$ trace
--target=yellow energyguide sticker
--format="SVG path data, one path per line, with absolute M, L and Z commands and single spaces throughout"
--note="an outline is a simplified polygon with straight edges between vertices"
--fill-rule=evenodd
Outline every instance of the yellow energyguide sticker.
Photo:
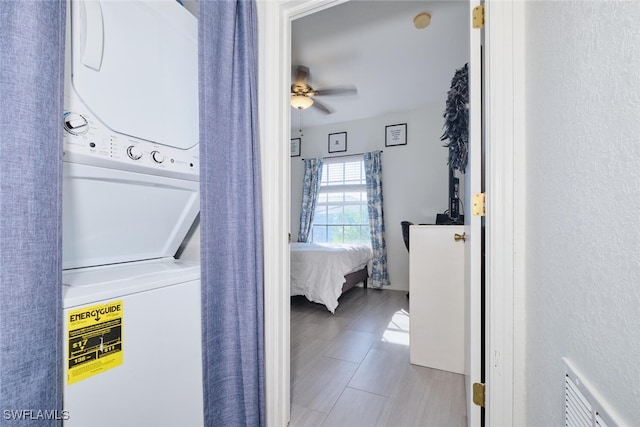
M 123 300 L 118 300 L 105 304 L 90 306 L 68 312 L 67 318 L 68 330 L 68 361 L 67 384 L 71 384 L 101 373 L 113 368 L 122 364 L 123 358 L 123 342 L 122 338 L 123 326 Z

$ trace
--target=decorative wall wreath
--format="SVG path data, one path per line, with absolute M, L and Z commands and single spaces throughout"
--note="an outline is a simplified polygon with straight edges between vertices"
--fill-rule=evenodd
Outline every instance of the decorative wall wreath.
M 467 165 L 468 147 L 469 95 L 468 80 L 468 64 L 465 65 L 456 71 L 452 80 L 450 89 L 448 92 L 445 111 L 443 115 L 445 122 L 443 126 L 444 132 L 440 139 L 442 141 L 449 140 L 444 146 L 449 148 L 449 159 L 448 163 L 450 167 L 464 173 Z

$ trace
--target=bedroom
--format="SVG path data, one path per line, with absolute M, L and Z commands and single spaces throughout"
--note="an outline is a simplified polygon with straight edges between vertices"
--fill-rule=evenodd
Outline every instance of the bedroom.
M 345 96 L 318 96 L 315 101 L 332 110 L 332 114 L 325 114 L 319 108 L 291 109 L 291 139 L 295 144 L 291 159 L 291 241 L 297 243 L 303 190 L 304 159 L 323 157 L 325 166 L 357 162 L 365 152 L 382 150 L 385 235 L 389 283 L 382 294 L 402 295 L 402 299 L 392 297 L 401 307 L 409 286 L 409 256 L 402 237 L 401 221 L 408 220 L 417 223 L 434 223 L 436 214 L 444 212 L 448 206 L 448 177 L 447 152 L 441 140 L 445 102 L 453 75 L 468 59 L 468 48 L 466 20 L 467 4 L 463 2 L 378 2 L 374 8 L 370 2 L 348 2 L 294 21 L 292 25 L 292 83 L 296 77 L 297 65 L 309 67 L 308 83 L 315 89 L 357 87 L 357 94 Z M 323 305 L 306 303 L 303 296 L 293 301 L 292 324 L 292 384 L 296 381 L 295 353 L 312 351 L 296 348 L 296 333 L 293 324 L 306 314 L 294 311 L 301 305 L 313 310 L 309 316 L 332 330 L 357 317 L 340 310 L 339 304 L 345 299 L 345 307 L 362 289 L 355 289 L 337 301 L 336 315 L 332 317 Z M 400 144 L 385 142 L 387 126 L 406 125 L 406 139 Z M 412 21 L 417 14 L 427 11 L 432 14 L 431 24 L 423 29 L 417 29 Z M 344 134 L 344 145 L 334 152 L 329 153 L 328 140 L 330 134 Z M 296 417 L 296 387 L 292 391 L 292 424 Z M 351 333 L 354 340 L 366 341 L 366 337 Z M 388 323 L 396 312 L 392 310 L 383 324 Z
M 408 291 L 408 255 L 403 241 L 400 223 L 404 220 L 420 223 L 434 223 L 436 214 L 445 212 L 448 202 L 448 177 L 447 152 L 441 140 L 446 97 L 454 72 L 468 60 L 467 30 L 460 18 L 466 11 L 464 2 L 408 2 L 393 2 L 393 6 L 384 8 L 384 2 L 372 9 L 371 2 L 349 2 L 293 22 L 292 31 L 292 67 L 302 64 L 310 68 L 310 83 L 316 88 L 356 85 L 358 93 L 353 96 L 324 96 L 317 99 L 334 111 L 328 116 L 314 107 L 300 111 L 291 108 L 291 139 L 300 138 L 300 156 L 291 157 L 291 242 L 298 241 L 304 167 L 303 159 L 318 157 L 355 160 L 351 155 L 377 150 L 382 150 L 385 230 L 389 273 L 391 284 L 388 289 Z M 393 124 L 406 124 L 406 145 L 385 146 L 385 127 Z M 346 152 L 329 153 L 327 143 L 329 134 L 346 132 Z M 421 30 L 415 28 L 412 21 L 415 14 L 427 10 L 433 12 L 431 25 Z M 443 36 L 435 33 L 441 26 L 455 29 Z M 349 26 L 340 30 L 341 22 L 348 22 Z M 327 27 L 327 21 L 333 22 L 333 27 Z

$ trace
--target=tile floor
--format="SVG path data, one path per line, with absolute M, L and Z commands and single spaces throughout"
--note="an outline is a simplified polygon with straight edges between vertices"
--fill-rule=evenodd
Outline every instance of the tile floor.
M 463 375 L 411 365 L 409 361 L 409 316 L 406 292 L 355 288 L 341 297 L 340 304 L 333 315 L 322 305 L 310 303 L 303 297 L 293 297 L 291 301 L 291 427 L 414 427 L 464 427 L 466 423 L 466 412 Z

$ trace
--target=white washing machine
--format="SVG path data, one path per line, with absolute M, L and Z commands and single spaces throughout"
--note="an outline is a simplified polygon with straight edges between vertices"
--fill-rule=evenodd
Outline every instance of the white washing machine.
M 64 407 L 70 418 L 63 423 L 67 427 L 106 426 L 203 426 L 201 336 L 200 265 L 173 258 L 199 213 L 197 46 L 197 20 L 175 0 L 103 0 L 75 1 L 69 3 L 65 95 L 63 185 L 63 211 Z
M 64 422 L 64 426 L 85 427 L 203 426 L 200 314 L 200 265 L 183 263 L 179 261 L 151 260 L 122 265 L 85 268 L 64 272 L 64 332 L 65 378 L 63 406 L 70 418 Z

